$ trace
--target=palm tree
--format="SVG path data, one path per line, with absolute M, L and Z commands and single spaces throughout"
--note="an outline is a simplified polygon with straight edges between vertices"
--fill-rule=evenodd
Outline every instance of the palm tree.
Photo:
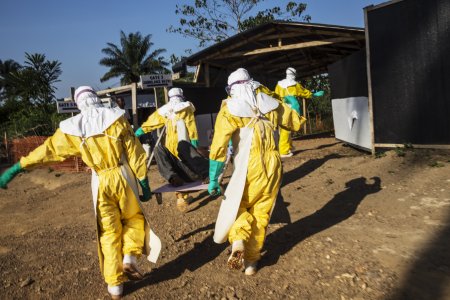
M 37 53 L 33 54 L 25 53 L 26 59 L 25 66 L 18 70 L 11 73 L 11 84 L 15 95 L 20 97 L 24 101 L 31 102 L 31 103 L 48 105 L 52 103 L 55 98 L 55 93 L 56 89 L 53 85 L 61 80 L 58 79 L 62 72 L 60 62 L 56 60 L 53 61 L 47 60 L 45 54 L 41 54 Z
M 166 49 L 157 49 L 148 54 L 150 48 L 155 44 L 151 42 L 151 35 L 142 36 L 140 32 L 132 33 L 126 35 L 122 30 L 120 33 L 120 47 L 112 43 L 107 43 L 108 47 L 104 48 L 101 50 L 107 57 L 100 59 L 100 64 L 110 68 L 108 72 L 104 74 L 100 80 L 103 82 L 116 77 L 120 77 L 122 86 L 133 82 L 138 82 L 140 79 L 140 75 L 147 74 L 169 72 L 165 67 L 169 65 L 160 54 L 166 52 Z

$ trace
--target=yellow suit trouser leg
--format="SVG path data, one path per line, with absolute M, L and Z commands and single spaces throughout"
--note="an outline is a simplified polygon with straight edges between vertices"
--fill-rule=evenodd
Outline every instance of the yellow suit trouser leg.
M 114 188 L 116 189 L 113 196 L 105 192 L 103 193 L 99 192 L 98 201 L 98 209 L 97 213 L 100 230 L 100 242 L 101 248 L 104 258 L 104 263 L 103 274 L 108 285 L 115 286 L 123 283 L 126 279 L 123 273 L 122 262 L 123 254 L 141 255 L 144 241 L 144 219 L 140 208 L 130 187 L 123 184 L 119 184 Z
M 291 132 L 280 128 L 279 131 L 280 135 L 279 142 L 279 150 L 280 154 L 285 155 L 289 153 L 291 145 L 291 136 L 290 138 Z
M 121 217 L 118 202 L 117 200 L 106 195 L 99 193 L 98 202 L 98 209 L 97 213 L 100 232 L 100 244 L 104 259 L 103 264 L 103 273 L 106 283 L 111 286 L 117 286 L 125 281 L 122 268 L 122 228 Z
M 123 254 L 130 254 L 139 257 L 142 253 L 144 242 L 145 233 L 144 228 L 144 217 L 141 210 L 139 205 L 131 188 L 127 185 L 126 191 L 127 197 L 123 199 L 125 201 L 120 201 L 120 205 L 122 213 L 122 221 L 123 227 L 122 231 L 123 237 Z
M 254 219 L 253 223 L 251 224 L 252 228 L 252 233 L 245 245 L 245 252 L 244 259 L 248 261 L 258 261 L 261 257 L 260 253 L 263 247 L 266 234 L 266 230 L 269 223 L 270 217 L 270 213 L 273 205 L 276 198 L 271 195 L 264 194 L 256 204 L 250 209 L 250 213 L 253 215 Z
M 245 250 L 244 259 L 251 261 L 256 261 L 260 259 L 260 252 L 264 243 L 266 232 L 270 217 L 270 213 L 275 200 L 277 193 L 271 194 L 263 194 L 252 199 L 254 201 L 247 201 L 242 199 L 237 218 L 232 227 L 229 233 L 229 240 L 232 244 L 234 241 L 243 240 L 245 245 Z
M 263 246 L 272 208 L 275 202 L 281 182 L 281 162 L 278 155 L 267 153 L 264 159 L 266 168 L 266 172 L 259 168 L 254 168 L 248 171 L 246 185 L 240 205 L 237 217 L 229 233 L 229 239 L 230 243 L 240 240 L 244 241 L 245 248 L 244 259 L 250 261 L 256 261 L 260 259 L 260 252 Z M 268 177 L 261 175 L 267 173 Z

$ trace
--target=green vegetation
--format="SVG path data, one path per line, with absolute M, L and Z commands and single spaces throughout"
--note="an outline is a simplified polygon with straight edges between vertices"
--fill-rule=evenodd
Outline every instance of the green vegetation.
M 311 17 L 303 14 L 306 9 L 306 4 L 295 1 L 291 1 L 283 8 L 276 6 L 272 8 L 260 11 L 256 10 L 258 5 L 265 0 L 192 0 L 190 4 L 180 5 L 176 5 L 175 14 L 180 15 L 179 24 L 176 26 L 170 26 L 166 31 L 180 34 L 184 36 L 193 38 L 199 41 L 199 46 L 202 47 L 225 40 L 227 38 L 238 33 L 265 23 L 279 19 L 289 21 L 304 21 L 309 22 Z
M 438 161 L 433 161 L 429 163 L 429 166 L 434 168 L 438 168 L 446 166 L 444 164 Z
M 375 153 L 375 158 L 378 159 L 386 156 L 386 155 L 385 151 L 380 151 Z
M 307 89 L 313 91 L 320 91 L 320 90 L 325 92 L 322 97 L 315 97 L 311 99 L 306 100 L 307 106 L 306 117 L 308 120 L 309 132 L 313 133 L 333 130 L 332 108 L 331 103 L 330 84 L 328 74 L 323 74 L 321 75 L 313 76 L 299 82 Z
M 155 50 L 150 53 L 149 52 L 154 43 L 151 42 L 151 35 L 142 36 L 140 32 L 125 34 L 122 30 L 120 33 L 120 47 L 112 43 L 107 43 L 107 47 L 100 50 L 107 56 L 100 60 L 100 64 L 109 68 L 108 72 L 104 74 L 100 80 L 103 82 L 116 77 L 120 77 L 121 84 L 124 85 L 140 81 L 140 75 L 146 74 L 165 73 L 170 73 L 167 68 L 168 64 L 161 54 L 167 51 L 161 48 Z
M 54 60 L 48 60 L 44 54 L 33 54 L 25 53 L 25 62 L 23 66 L 12 60 L 0 61 L 0 128 L 2 135 L 5 131 L 9 137 L 17 137 L 29 135 L 48 135 L 53 133 L 59 123 L 65 116 L 58 115 L 56 111 L 55 99 L 55 83 L 59 82 L 59 77 L 62 73 L 60 61 Z

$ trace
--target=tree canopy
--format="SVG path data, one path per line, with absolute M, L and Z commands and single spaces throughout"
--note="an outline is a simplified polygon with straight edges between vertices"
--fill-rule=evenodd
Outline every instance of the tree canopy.
M 219 42 L 227 38 L 240 32 L 271 21 L 279 19 L 287 21 L 310 21 L 310 16 L 303 14 L 306 9 L 306 4 L 295 1 L 291 1 L 283 8 L 276 6 L 268 9 L 257 11 L 257 6 L 265 0 L 192 0 L 192 5 L 176 5 L 175 13 L 180 16 L 179 22 L 178 26 L 170 26 L 167 30 L 170 32 L 182 34 L 184 36 L 193 38 L 199 40 L 199 46 L 203 47 L 211 43 Z
M 16 99 L 27 103 L 42 104 L 51 104 L 55 99 L 54 95 L 56 91 L 54 84 L 60 81 L 59 77 L 62 73 L 60 61 L 55 60 L 51 61 L 46 59 L 45 54 L 33 54 L 25 53 L 26 60 L 24 66 L 16 70 L 11 72 L 8 80 L 12 94 Z
M 0 82 L 1 86 L 0 101 L 0 125 L 2 131 L 6 131 L 12 136 L 20 136 L 29 133 L 37 135 L 45 135 L 53 133 L 55 126 L 62 117 L 56 113 L 55 96 L 56 89 L 55 84 L 60 81 L 58 77 L 62 74 L 61 67 L 61 63 L 56 60 L 48 60 L 45 55 L 37 53 L 33 54 L 25 53 L 25 62 L 23 66 L 12 60 L 1 61 L 0 68 L 1 73 Z
M 160 48 L 148 53 L 154 44 L 151 41 L 151 35 L 142 36 L 140 32 L 125 34 L 122 30 L 120 33 L 120 46 L 111 43 L 107 43 L 107 47 L 100 50 L 107 56 L 100 60 L 100 64 L 109 68 L 108 72 L 104 74 L 100 80 L 103 82 L 119 76 L 122 85 L 140 81 L 140 75 L 155 73 L 164 73 L 169 71 L 165 68 L 169 65 L 161 54 L 167 50 Z

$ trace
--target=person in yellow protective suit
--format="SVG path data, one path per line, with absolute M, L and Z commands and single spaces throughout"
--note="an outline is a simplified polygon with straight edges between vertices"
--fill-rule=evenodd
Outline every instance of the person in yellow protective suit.
M 286 78 L 278 82 L 275 89 L 275 94 L 277 94 L 281 100 L 301 115 L 302 115 L 302 105 L 297 101 L 302 98 L 309 99 L 313 97 L 318 97 L 323 95 L 324 91 L 319 91 L 314 93 L 304 88 L 301 84 L 296 81 L 296 70 L 290 66 L 286 71 Z M 291 150 L 292 148 L 292 143 L 290 131 L 280 129 L 279 149 L 281 157 L 291 157 L 293 154 Z
M 224 101 L 216 119 L 215 130 L 210 152 L 210 181 L 208 190 L 211 195 L 216 195 L 221 193 L 218 177 L 224 166 L 228 141 L 233 139 L 233 145 L 237 150 L 234 158 L 236 167 L 225 192 L 215 227 L 214 242 L 221 243 L 228 239 L 232 246 L 232 253 L 228 260 L 228 266 L 232 269 L 239 269 L 245 266 L 245 274 L 252 275 L 257 272 L 257 264 L 264 241 L 270 217 L 280 185 L 282 170 L 280 157 L 274 136 L 274 132 L 280 127 L 289 130 L 298 130 L 305 121 L 298 113 L 279 101 L 258 90 L 259 84 L 251 79 L 248 72 L 241 68 L 230 74 L 228 81 L 228 90 L 230 97 Z
M 208 160 L 195 150 L 198 146 L 198 134 L 194 114 L 195 108 L 191 102 L 185 101 L 182 89 L 178 88 L 173 88 L 168 91 L 169 102 L 153 113 L 141 126 L 136 132 L 136 136 L 140 136 L 143 134 L 165 126 L 166 130 L 165 142 L 165 146 L 160 144 L 155 147 L 155 158 L 161 175 L 170 183 L 174 186 L 179 186 L 186 182 L 190 182 L 201 179 L 203 180 L 208 177 Z
M 6 185 L 19 171 L 31 169 L 42 164 L 62 161 L 69 157 L 78 156 L 92 169 L 92 187 L 94 206 L 97 218 L 99 241 L 99 253 L 100 267 L 108 287 L 108 291 L 114 299 L 120 298 L 123 291 L 123 284 L 127 276 L 131 279 L 138 279 L 143 278 L 136 265 L 137 257 L 147 250 L 144 246 L 148 227 L 138 201 L 139 197 L 136 178 L 141 186 L 143 194 L 139 200 L 147 201 L 152 197 L 147 177 L 146 158 L 144 150 L 136 137 L 130 125 L 124 118 L 124 111 L 118 108 L 102 108 L 100 100 L 92 88 L 87 86 L 81 86 L 75 92 L 75 101 L 81 113 L 60 123 L 59 129 L 40 146 L 23 158 L 0 177 L 0 186 L 6 189 Z M 160 241 L 156 236 L 152 236 L 150 243 Z

